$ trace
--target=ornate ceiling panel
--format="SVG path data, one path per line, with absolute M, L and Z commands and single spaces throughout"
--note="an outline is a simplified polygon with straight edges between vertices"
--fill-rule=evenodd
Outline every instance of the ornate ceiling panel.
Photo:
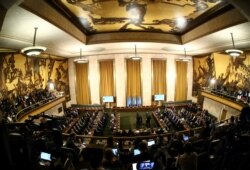
M 226 6 L 223 0 L 51 0 L 52 4 L 57 6 L 60 12 L 62 13 L 81 29 L 84 33 L 88 35 L 97 33 L 114 32 L 140 31 L 143 32 L 161 32 L 166 33 L 181 34 L 189 30 L 202 23 L 206 20 L 214 16 L 214 14 L 221 10 Z

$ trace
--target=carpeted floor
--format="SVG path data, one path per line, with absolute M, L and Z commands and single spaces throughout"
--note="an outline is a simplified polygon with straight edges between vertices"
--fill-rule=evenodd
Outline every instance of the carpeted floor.
M 120 112 L 120 129 L 122 130 L 137 129 L 136 124 L 136 112 Z M 107 123 L 103 128 L 103 136 L 112 136 L 112 132 L 109 127 L 109 120 L 108 118 Z M 140 129 L 145 129 L 146 127 L 145 120 L 146 122 L 146 111 L 144 112 L 139 112 L 143 119 L 143 123 L 141 127 L 137 127 Z M 151 114 L 151 123 L 150 121 L 151 128 L 153 128 L 158 127 L 154 119 Z M 91 141 L 95 143 L 96 140 Z M 110 111 L 107 112 L 111 113 Z M 151 113 L 150 111 L 149 113 Z
M 124 130 L 129 129 L 136 129 L 136 112 L 121 112 L 120 115 L 120 129 Z M 138 113 L 142 116 L 143 120 L 143 125 L 139 128 L 146 128 L 145 122 L 146 120 L 146 112 L 140 112 Z M 151 114 L 151 128 L 158 127 L 154 119 Z

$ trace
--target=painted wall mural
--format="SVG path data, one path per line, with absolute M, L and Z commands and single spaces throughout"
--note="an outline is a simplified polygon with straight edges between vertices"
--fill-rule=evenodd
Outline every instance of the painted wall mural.
M 218 91 L 222 91 L 232 95 L 240 90 L 243 91 L 250 92 L 250 52 L 245 52 L 242 56 L 235 58 L 229 56 L 229 55 L 221 53 L 212 53 L 211 55 L 201 56 L 194 57 L 193 64 L 193 86 L 192 95 L 197 97 L 199 89 L 206 88 L 214 88 Z M 211 79 L 215 79 L 215 83 L 211 84 Z
M 13 97 L 27 94 L 39 89 L 45 89 L 49 81 L 54 83 L 56 91 L 60 92 L 64 92 L 64 93 L 69 100 L 69 91 L 68 68 L 68 60 L 64 58 L 60 58 L 51 56 L 46 58 L 32 57 L 28 57 L 21 54 L 16 53 L 8 54 L 4 53 L 0 53 L 0 99 L 7 98 L 11 98 Z
M 208 87 L 210 83 L 210 80 L 215 77 L 214 56 L 213 58 L 213 55 L 207 55 L 205 56 L 199 56 L 193 57 L 193 87 L 192 94 L 193 96 L 197 96 L 200 89 L 205 88 L 203 87 Z

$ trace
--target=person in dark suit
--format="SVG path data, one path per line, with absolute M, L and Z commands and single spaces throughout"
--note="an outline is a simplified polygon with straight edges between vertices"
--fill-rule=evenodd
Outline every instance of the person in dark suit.
M 71 148 L 78 154 L 80 154 L 80 150 L 76 144 L 75 145 L 76 138 L 76 134 L 72 133 L 71 133 L 68 138 L 66 142 L 65 147 L 70 148 Z
M 146 114 L 146 127 L 149 128 L 150 128 L 151 124 L 150 126 L 151 117 L 149 113 L 147 111 Z
M 118 158 L 113 152 L 112 149 L 108 148 L 104 151 L 104 154 L 103 167 L 110 170 L 114 170 L 123 169 L 123 165 L 121 161 Z
M 152 160 L 152 158 L 149 152 L 148 153 L 148 149 L 147 142 L 143 141 L 141 142 L 140 142 L 139 146 L 140 154 L 134 156 L 133 158 L 133 162 L 141 162 L 143 161 Z
M 206 140 L 207 139 L 210 137 L 211 130 L 210 126 L 210 122 L 207 121 L 205 122 L 200 134 L 199 138 Z
M 181 170 L 196 170 L 197 168 L 197 154 L 193 152 L 192 145 L 192 144 L 188 142 L 189 143 L 185 143 L 184 148 L 184 154 L 181 155 L 177 157 L 176 162 L 176 167 L 180 169 Z
M 136 118 L 136 127 L 139 128 L 142 126 L 143 120 L 142 122 L 142 117 L 137 111 Z

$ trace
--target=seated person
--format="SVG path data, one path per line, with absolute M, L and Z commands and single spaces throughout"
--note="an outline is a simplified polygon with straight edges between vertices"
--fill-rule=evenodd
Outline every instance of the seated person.
M 112 170 L 115 169 L 123 169 L 123 166 L 121 162 L 118 158 L 119 157 L 115 156 L 112 150 L 112 149 L 109 148 L 105 150 L 104 155 L 103 167 L 106 169 Z
M 151 160 L 152 157 L 151 156 L 148 151 L 148 149 L 147 142 L 143 141 L 141 142 L 140 142 L 139 146 L 140 154 L 134 156 L 133 158 L 133 162 L 140 162 L 144 161 Z
M 76 134 L 75 133 L 71 133 L 68 138 L 65 144 L 65 147 L 73 149 L 79 156 L 80 153 L 80 149 L 79 148 L 76 144 Z
M 109 137 L 108 137 L 107 141 L 104 147 L 105 149 L 108 148 L 117 148 L 117 145 L 113 139 L 113 137 L 111 136 Z
M 184 154 L 181 155 L 177 157 L 175 165 L 177 165 L 175 166 L 181 170 L 188 170 L 188 169 L 192 170 L 196 170 L 197 164 L 197 154 L 194 152 L 193 151 L 192 144 L 188 142 L 189 143 L 185 143 L 184 148 Z

